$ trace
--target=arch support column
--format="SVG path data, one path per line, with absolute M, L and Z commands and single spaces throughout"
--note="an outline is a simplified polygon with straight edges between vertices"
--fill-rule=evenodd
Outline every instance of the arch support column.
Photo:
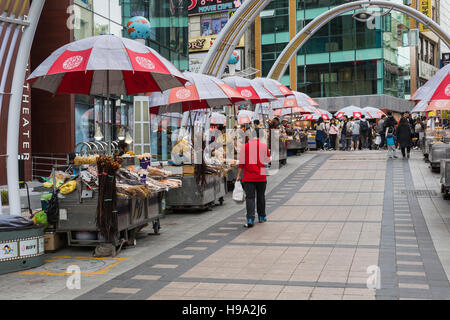
M 28 15 L 28 26 L 23 26 L 24 29 L 17 55 L 11 90 L 11 97 L 8 114 L 7 143 L 7 171 L 8 189 L 11 215 L 21 215 L 21 205 L 19 184 L 18 150 L 21 106 L 23 89 L 29 57 L 35 33 L 44 4 L 46 0 L 33 0 Z

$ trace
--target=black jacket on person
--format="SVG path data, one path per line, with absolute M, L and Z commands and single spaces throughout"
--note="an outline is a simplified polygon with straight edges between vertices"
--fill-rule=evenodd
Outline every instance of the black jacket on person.
M 383 127 L 383 132 L 386 132 L 386 129 L 392 127 L 394 128 L 395 127 L 397 123 L 394 117 L 393 116 L 389 116 L 384 122 Z
M 397 142 L 401 145 L 399 146 L 403 148 L 407 147 L 410 147 L 412 143 L 412 136 L 410 127 L 409 122 L 404 122 L 399 124 L 396 130 L 396 134 Z

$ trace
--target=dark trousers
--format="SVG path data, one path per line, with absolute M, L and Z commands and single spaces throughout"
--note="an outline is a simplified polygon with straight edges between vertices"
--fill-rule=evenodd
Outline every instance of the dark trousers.
M 411 147 L 409 146 L 407 147 L 401 147 L 402 156 L 404 157 L 406 156 L 405 149 L 406 149 L 408 154 L 410 154 L 410 151 Z
M 361 131 L 360 134 L 360 143 L 361 141 L 360 146 L 363 150 L 364 149 L 368 147 L 368 132 L 366 131 Z
M 320 140 L 316 140 L 316 148 L 317 150 L 322 149 L 324 149 L 324 145 L 322 141 Z
M 381 132 L 379 132 L 381 138 L 381 142 L 379 146 L 381 148 L 383 148 L 385 146 L 386 140 L 385 133 Z
M 257 212 L 259 217 L 266 217 L 265 206 L 265 193 L 267 182 L 242 182 L 246 197 L 246 201 L 247 219 L 255 219 L 255 198 L 256 200 L 256 206 Z
M 336 146 L 337 134 L 330 134 L 330 142 L 331 148 L 336 150 Z

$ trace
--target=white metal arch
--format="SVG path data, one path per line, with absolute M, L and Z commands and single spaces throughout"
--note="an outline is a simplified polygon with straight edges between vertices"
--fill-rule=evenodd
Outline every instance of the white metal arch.
M 262 10 L 272 1 L 270 0 L 247 0 L 242 5 L 234 14 L 219 34 L 209 51 L 201 67 L 199 72 L 221 78 L 226 65 L 231 54 L 247 29 L 259 15 Z
M 269 72 L 268 77 L 278 80 L 283 76 L 290 62 L 296 55 L 298 51 L 312 35 L 313 35 L 323 26 L 339 15 L 357 9 L 365 8 L 370 5 L 394 10 L 405 14 L 428 27 L 449 47 L 450 41 L 450 35 L 445 31 L 435 22 L 420 12 L 412 8 L 402 4 L 394 3 L 390 1 L 366 0 L 349 3 L 336 7 L 324 13 L 313 20 L 307 25 L 289 42 L 276 61 Z
M 8 189 L 11 215 L 21 215 L 21 205 L 19 187 L 18 146 L 19 142 L 19 133 L 21 110 L 21 105 L 23 89 L 28 61 L 35 33 L 45 0 L 33 0 L 28 13 L 28 18 L 23 24 L 17 19 L 11 19 L 12 23 L 23 25 L 24 30 L 18 51 L 16 61 L 12 83 L 11 92 L 11 96 L 8 114 L 7 143 L 7 171 Z

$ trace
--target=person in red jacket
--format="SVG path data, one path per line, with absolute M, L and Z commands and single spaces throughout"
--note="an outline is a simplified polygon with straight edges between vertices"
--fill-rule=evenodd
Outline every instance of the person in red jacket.
M 260 223 L 267 221 L 265 209 L 265 198 L 267 167 L 270 161 L 270 153 L 267 145 L 259 140 L 259 135 L 262 130 L 254 130 L 252 131 L 254 138 L 242 146 L 240 152 L 239 164 L 237 176 L 237 181 L 241 181 L 241 172 L 244 171 L 242 182 L 243 188 L 246 195 L 247 223 L 245 227 L 253 227 L 255 219 L 255 198 L 256 200 L 256 207 L 258 215 L 258 219 Z

